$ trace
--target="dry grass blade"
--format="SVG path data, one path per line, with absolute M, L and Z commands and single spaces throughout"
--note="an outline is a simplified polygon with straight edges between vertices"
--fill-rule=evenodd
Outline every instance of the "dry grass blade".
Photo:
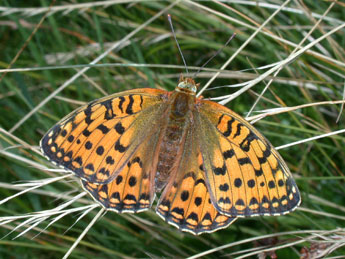
M 89 230 L 101 216 L 104 212 L 104 211 L 103 207 L 92 220 L 90 223 L 84 230 L 80 235 L 75 241 L 71 247 L 64 256 L 63 259 L 65 259 L 69 257 L 69 256 L 73 251 L 79 243 Z

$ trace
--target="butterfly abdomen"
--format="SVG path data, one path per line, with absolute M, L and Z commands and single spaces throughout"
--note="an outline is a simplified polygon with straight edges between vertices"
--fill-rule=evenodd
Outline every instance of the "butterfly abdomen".
M 183 147 L 183 141 L 185 137 L 187 127 L 190 121 L 191 112 L 195 103 L 195 97 L 189 94 L 180 92 L 173 92 L 170 98 L 171 103 L 172 103 L 170 111 L 168 112 L 167 125 L 163 132 L 162 141 L 159 149 L 159 153 L 155 183 L 156 191 L 160 191 L 165 185 L 170 175 L 171 170 L 176 161 L 180 158 L 180 154 Z

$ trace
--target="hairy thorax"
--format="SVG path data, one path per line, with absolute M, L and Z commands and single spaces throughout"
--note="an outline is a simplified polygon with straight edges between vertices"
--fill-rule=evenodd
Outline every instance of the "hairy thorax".
M 159 150 L 157 169 L 155 180 L 155 185 L 156 191 L 160 191 L 165 185 L 171 173 L 172 173 L 175 165 L 176 167 L 181 156 L 184 142 L 188 126 L 191 121 L 192 112 L 195 102 L 195 96 L 187 92 L 182 92 L 174 91 L 170 97 L 170 100 L 172 104 L 170 109 L 167 113 L 167 120 L 166 126 L 162 134 L 161 144 Z

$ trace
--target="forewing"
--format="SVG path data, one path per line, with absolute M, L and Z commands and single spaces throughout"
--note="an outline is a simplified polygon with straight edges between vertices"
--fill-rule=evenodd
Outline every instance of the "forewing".
M 230 218 L 219 213 L 215 208 L 211 201 L 209 192 L 205 182 L 203 167 L 202 156 L 200 150 L 198 138 L 196 134 L 194 125 L 191 126 L 187 133 L 180 156 L 173 168 L 169 178 L 168 183 L 163 192 L 157 205 L 156 212 L 169 223 L 182 230 L 195 234 L 200 234 L 206 232 L 212 232 L 225 227 L 234 222 L 235 218 Z
M 211 199 L 218 211 L 231 217 L 239 217 L 261 215 L 281 215 L 293 210 L 300 204 L 300 195 L 296 184 L 287 166 L 281 157 L 271 144 L 252 126 L 241 117 L 225 107 L 210 101 L 200 101 L 197 111 L 195 112 L 196 122 L 200 131 L 201 138 L 201 149 L 203 157 L 206 180 L 211 195 Z
M 159 139 L 160 131 L 156 131 L 150 138 L 145 139 L 143 143 L 138 148 L 124 168 L 120 172 L 115 179 L 107 184 L 96 184 L 81 180 L 81 182 L 85 190 L 90 193 L 92 197 L 104 207 L 109 210 L 113 210 L 117 212 L 139 212 L 147 209 L 151 207 L 154 196 L 154 180 L 157 161 L 157 148 L 159 144 Z
M 125 167 L 128 162 L 141 144 L 146 138 L 150 138 L 159 127 L 158 123 L 160 122 L 167 104 L 164 101 L 164 95 L 168 95 L 166 91 L 154 89 L 136 89 L 115 94 L 95 101 L 83 107 L 68 115 L 47 132 L 41 141 L 41 148 L 45 156 L 54 163 L 74 173 L 83 180 L 91 183 L 106 184 L 113 180 Z

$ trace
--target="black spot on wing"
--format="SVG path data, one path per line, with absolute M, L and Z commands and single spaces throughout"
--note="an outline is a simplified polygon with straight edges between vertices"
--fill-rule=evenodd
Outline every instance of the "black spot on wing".
M 236 205 L 240 206 L 244 206 L 245 204 L 243 200 L 244 199 L 238 199 L 235 204 Z
M 174 212 L 182 216 L 184 215 L 184 209 L 182 208 L 174 207 L 172 210 L 172 212 Z
M 140 108 L 142 108 L 143 100 L 143 96 L 141 94 L 140 96 Z
M 89 130 L 85 129 L 86 130 L 83 130 L 82 134 L 86 137 L 90 136 L 91 132 Z
M 126 109 L 126 113 L 130 115 L 133 114 L 133 109 L 132 111 L 134 101 L 133 96 L 134 95 L 129 95 L 129 104 L 128 104 Z
M 101 186 L 100 191 L 107 193 L 108 193 L 108 185 L 102 185 L 102 188 Z
M 121 175 L 118 175 L 115 180 L 117 185 L 118 185 L 122 182 L 123 178 Z
M 250 145 L 252 141 L 258 138 L 253 132 L 250 132 L 247 136 L 240 144 L 241 149 L 245 151 L 246 152 L 248 152 L 250 148 Z
M 117 140 L 114 147 L 116 151 L 120 151 L 118 152 L 122 153 L 126 151 L 126 146 L 125 148 L 122 144 L 121 145 L 119 140 L 118 140 Z
M 139 202 L 141 200 L 150 200 L 150 195 L 147 193 L 142 193 L 139 198 Z
M 225 198 L 221 197 L 220 199 L 219 197 L 218 203 L 231 204 L 230 198 L 228 197 Z
M 224 163 L 222 167 L 214 167 L 213 172 L 214 170 L 215 175 L 225 175 L 226 173 L 226 166 Z
M 229 149 L 231 150 L 228 150 L 224 152 L 223 151 L 223 155 L 224 159 L 232 158 L 235 154 L 235 153 L 233 149 Z
M 103 167 L 99 170 L 99 173 L 104 174 L 102 175 L 109 176 L 110 175 L 110 171 Z
M 224 114 L 223 114 L 219 117 L 217 125 L 219 125 L 222 120 L 224 116 Z
M 241 132 L 241 129 L 243 125 L 244 124 L 238 123 L 236 132 L 233 137 L 234 138 L 238 136 L 240 136 Z
M 104 101 L 99 104 L 103 105 L 106 108 L 105 117 L 106 120 L 109 120 L 115 117 L 115 115 L 113 111 L 112 104 L 112 99 L 110 99 L 105 101 Z
M 195 213 L 194 212 L 190 213 L 190 214 L 187 218 L 187 219 L 191 219 L 197 222 L 198 222 L 198 215 Z
M 61 133 L 61 136 L 64 137 L 67 135 L 67 132 L 65 128 Z
M 204 180 L 203 179 L 199 179 L 195 182 L 195 186 L 197 186 L 199 184 L 204 184 L 202 185 L 206 186 L 206 184 Z
M 247 184 L 249 188 L 254 188 L 255 186 L 255 180 L 253 179 L 251 179 L 247 181 Z
M 129 185 L 132 187 L 136 185 L 137 181 L 136 177 L 132 176 L 129 178 Z
M 106 159 L 106 163 L 112 165 L 116 162 L 115 161 L 112 156 L 107 156 Z
M 111 198 L 116 199 L 120 199 L 120 193 L 118 192 L 114 192 L 113 194 L 112 192 Z
M 141 157 L 136 156 L 138 157 L 133 158 L 131 162 L 131 164 L 138 163 L 141 169 L 143 166 L 142 162 L 140 158 Z
M 171 204 L 169 200 L 165 199 L 161 202 L 161 204 L 159 205 L 165 206 L 169 208 L 170 208 Z
M 278 184 L 279 188 L 280 187 L 284 186 L 284 181 L 281 179 L 279 179 Z
M 93 120 L 91 118 L 92 112 L 91 107 L 92 109 L 92 104 L 89 104 L 85 110 L 84 111 L 85 117 L 86 115 L 85 121 L 87 124 L 91 124 Z
M 211 221 L 212 219 L 210 213 L 207 212 L 204 216 L 202 220 L 202 221 L 207 220 Z
M 254 197 L 252 198 L 251 199 L 249 205 L 255 205 L 259 204 L 258 200 Z
M 96 128 L 99 130 L 104 134 L 105 134 L 109 132 L 109 128 L 102 124 L 101 124 Z
M 85 168 L 89 170 L 94 171 L 94 167 L 92 163 L 90 163 L 86 165 Z
M 85 148 L 88 150 L 90 150 L 92 148 L 93 144 L 89 141 L 88 140 L 85 144 Z
M 194 203 L 197 207 L 201 205 L 200 204 L 202 203 L 202 198 L 200 197 L 196 197 L 194 201 Z
M 270 182 L 269 180 L 268 186 L 271 190 L 272 189 L 276 187 L 275 183 L 272 179 Z
M 258 160 L 260 164 L 263 164 L 267 162 L 267 158 L 265 156 L 263 157 L 258 157 Z
M 120 98 L 119 96 L 120 101 L 118 105 L 118 107 L 121 111 L 123 114 L 123 103 L 125 102 L 125 98 L 121 96 Z
M 258 177 L 264 174 L 263 173 L 263 172 L 261 168 L 259 170 L 255 169 L 255 175 Z
M 83 161 L 82 162 L 82 157 L 80 156 L 77 157 L 73 160 L 81 166 Z
M 250 164 L 251 162 L 251 160 L 247 157 L 243 158 L 238 159 L 239 164 L 241 165 Z
M 238 188 L 241 187 L 242 183 L 242 180 L 240 178 L 236 178 L 234 181 L 235 188 L 236 187 Z
M 96 150 L 97 155 L 101 155 L 100 156 L 104 153 L 104 147 L 102 146 L 98 146 Z
M 232 123 L 234 122 L 234 118 L 231 118 L 231 120 L 228 120 L 227 125 L 227 129 L 224 133 L 223 131 L 223 135 L 226 137 L 229 137 L 232 131 Z
M 229 185 L 227 183 L 223 183 L 225 184 L 221 184 L 219 187 L 219 190 L 222 191 L 226 192 L 227 191 L 229 190 Z
M 187 201 L 189 197 L 189 192 L 187 191 L 183 191 L 181 194 L 181 200 L 183 201 Z
M 114 127 L 117 133 L 121 135 L 124 133 L 125 129 L 122 125 L 121 122 L 119 122 L 114 126 L 116 127 Z
M 136 197 L 134 195 L 128 194 L 127 194 L 124 199 L 125 200 L 129 200 L 136 201 Z

